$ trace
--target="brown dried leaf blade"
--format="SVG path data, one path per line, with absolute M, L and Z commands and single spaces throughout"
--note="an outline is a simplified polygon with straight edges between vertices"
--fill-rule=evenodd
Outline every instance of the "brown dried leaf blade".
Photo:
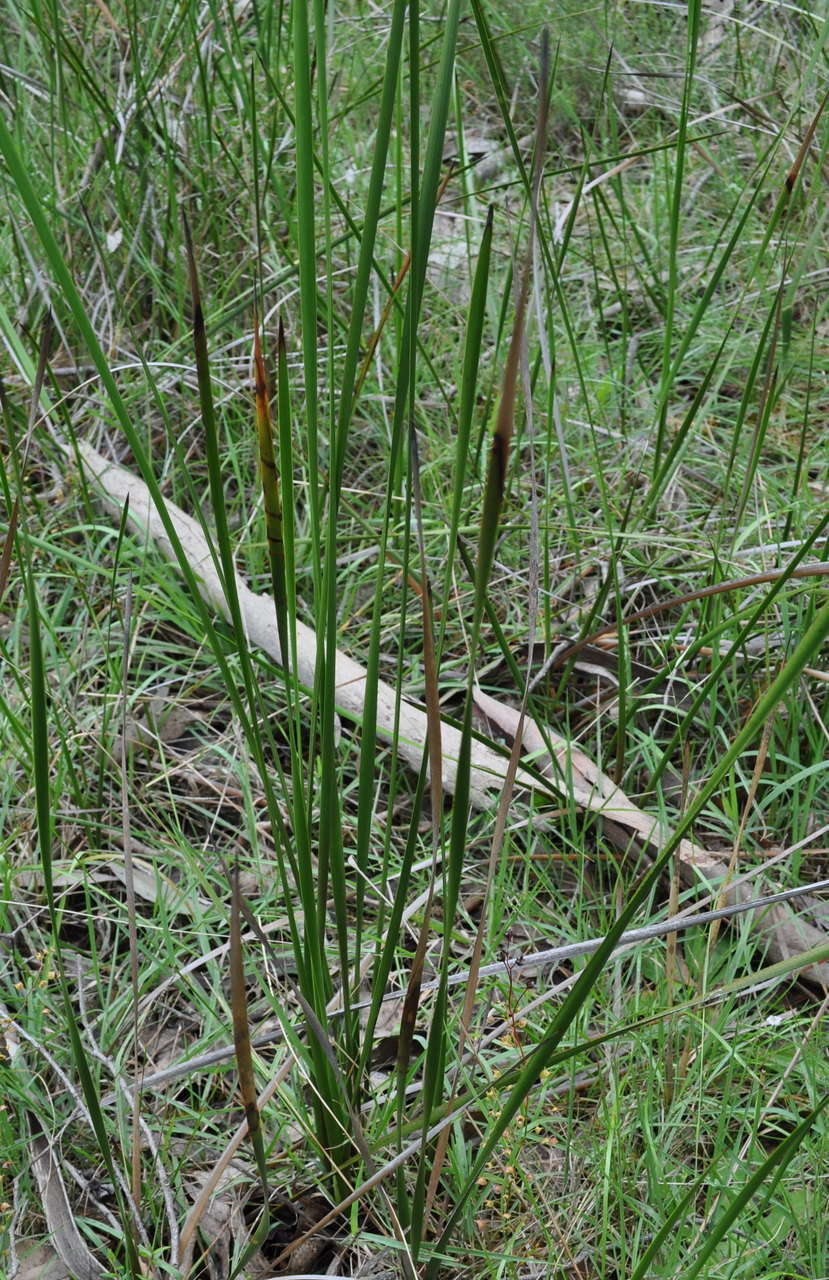
M 49 1139 L 34 1116 L 29 1114 L 29 1122 L 32 1133 L 30 1148 L 32 1170 L 38 1185 L 50 1237 L 59 1256 L 74 1280 L 103 1280 L 105 1272 L 85 1243 L 76 1224 L 74 1213 L 70 1205 L 59 1164 L 55 1146 Z

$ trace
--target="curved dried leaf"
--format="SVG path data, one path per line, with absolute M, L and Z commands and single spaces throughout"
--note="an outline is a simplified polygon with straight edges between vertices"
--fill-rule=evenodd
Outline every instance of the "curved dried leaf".
M 55 1147 L 41 1128 L 34 1116 L 30 1115 L 29 1122 L 33 1132 L 30 1148 L 32 1170 L 38 1185 L 50 1237 L 59 1256 L 74 1280 L 103 1280 L 105 1272 L 85 1243 L 77 1227 L 74 1214 L 68 1199 Z

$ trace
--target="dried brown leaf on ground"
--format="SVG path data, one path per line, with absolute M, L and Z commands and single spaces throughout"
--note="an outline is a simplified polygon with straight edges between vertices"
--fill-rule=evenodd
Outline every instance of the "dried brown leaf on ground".
M 608 830 L 623 832 L 626 844 L 632 839 L 660 849 L 670 834 L 663 824 L 633 803 L 585 753 L 568 740 L 548 730 L 545 737 L 532 719 L 525 719 L 522 742 L 525 754 L 534 758 L 535 772 L 519 770 L 515 784 L 554 797 L 572 798 L 581 809 L 602 815 Z M 119 516 L 129 499 L 129 524 L 151 537 L 168 560 L 177 559 L 144 481 L 119 465 L 109 461 L 90 446 L 80 442 L 77 453 L 89 477 L 97 483 L 108 506 Z M 399 704 L 394 688 L 380 680 L 377 699 L 377 733 L 390 740 L 399 711 L 399 753 L 414 769 L 419 769 L 427 733 L 426 711 L 402 699 Z M 205 601 L 226 618 L 229 612 L 214 559 L 199 523 L 170 502 L 166 505 Z M 826 933 L 798 917 L 784 904 L 755 923 L 772 960 L 787 958 L 826 941 Z M 470 797 L 476 808 L 487 809 L 494 805 L 507 771 L 507 758 L 492 745 L 473 739 Z M 249 641 L 280 662 L 273 599 L 255 594 L 238 578 L 237 589 Z M 366 669 L 339 650 L 336 659 L 338 710 L 359 720 L 365 700 Z M 681 841 L 678 852 L 683 876 L 688 883 L 721 881 L 727 872 L 724 862 L 689 840 Z M 312 629 L 297 621 L 297 673 L 300 683 L 313 687 L 316 658 L 316 636 Z M 454 793 L 460 742 L 460 731 L 445 721 L 442 726 L 442 780 L 445 791 Z M 478 690 L 475 698 L 481 711 L 508 736 L 515 736 L 519 712 Z M 829 989 L 829 964 L 821 964 L 804 971 L 804 977 Z M 547 743 L 556 756 L 555 764 L 550 757 Z
M 43 1215 L 48 1229 L 50 1242 L 24 1252 L 23 1241 L 19 1242 L 16 1249 L 19 1265 L 17 1276 L 40 1277 L 44 1280 L 63 1280 L 68 1275 L 73 1280 L 101 1280 L 105 1273 L 87 1246 L 80 1233 L 67 1194 L 58 1159 L 56 1145 L 46 1134 L 36 1116 L 28 1111 L 27 1116 L 31 1139 L 29 1145 L 30 1166 L 38 1187 Z M 15 1071 L 22 1075 L 28 1072 L 17 1028 L 4 1005 L 0 1005 L 1 1031 L 5 1054 Z
M 193 914 L 202 903 L 194 901 L 182 892 L 178 885 L 148 860 L 133 857 L 134 886 L 136 894 L 147 902 L 162 903 L 168 915 Z M 53 884 L 63 890 L 82 888 L 89 883 L 108 884 L 114 879 L 124 884 L 125 874 L 123 855 L 119 854 L 93 863 L 89 860 L 80 864 L 77 859 L 59 859 L 53 865 Z M 14 876 L 17 887 L 32 892 L 41 891 L 43 884 L 43 873 L 38 867 L 27 867 Z
M 17 1269 L 14 1273 L 14 1280 L 72 1280 L 69 1270 L 54 1248 L 50 1243 L 28 1238 L 17 1240 L 15 1247 Z
M 246 1195 L 255 1180 L 255 1174 L 251 1169 L 244 1180 L 229 1172 L 222 1175 L 219 1184 L 201 1217 L 200 1232 L 202 1249 L 201 1260 L 206 1267 L 210 1280 L 228 1280 L 233 1273 L 233 1254 L 248 1238 L 249 1230 L 244 1213 Z M 191 1199 L 195 1200 L 210 1178 L 207 1172 L 192 1172 L 187 1181 Z M 268 1268 L 261 1254 L 257 1252 L 248 1262 L 243 1274 L 252 1277 L 267 1274 Z
M 56 1146 L 46 1135 L 34 1116 L 30 1115 L 29 1121 L 32 1132 L 30 1147 L 31 1165 L 38 1187 L 50 1237 L 59 1256 L 74 1280 L 103 1280 L 105 1272 L 88 1248 L 79 1231 L 68 1197 L 60 1168 Z

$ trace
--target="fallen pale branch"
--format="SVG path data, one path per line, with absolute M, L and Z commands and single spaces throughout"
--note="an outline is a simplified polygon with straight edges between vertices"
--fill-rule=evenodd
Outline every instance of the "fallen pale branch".
M 578 747 L 550 730 L 543 737 L 536 723 L 525 717 L 522 746 L 534 758 L 537 775 L 520 769 L 515 783 L 548 796 L 571 797 L 580 808 L 601 815 L 609 826 L 646 845 L 662 848 L 670 833 L 659 821 L 636 806 Z M 128 498 L 130 524 L 150 536 L 165 556 L 175 562 L 176 556 L 145 483 L 128 470 L 108 460 L 85 443 L 77 445 L 83 466 L 100 488 L 107 503 L 119 516 Z M 398 753 L 414 768 L 419 770 L 427 737 L 426 710 L 400 698 L 387 682 L 378 682 L 376 733 L 389 741 L 398 719 Z M 228 609 L 214 559 L 199 523 L 169 502 L 166 507 L 205 601 L 227 619 Z M 756 922 L 757 932 L 772 961 L 786 959 L 826 942 L 826 933 L 792 912 L 785 904 L 778 904 Z M 281 661 L 273 599 L 255 594 L 237 576 L 237 589 L 248 642 Z M 507 767 L 507 757 L 476 738 L 472 744 L 471 802 L 480 809 L 490 808 L 503 784 Z M 337 707 L 341 713 L 359 720 L 365 702 L 366 670 L 341 651 L 336 652 Z M 726 864 L 697 844 L 684 839 L 677 849 L 683 877 L 690 884 L 702 879 L 709 887 L 726 879 Z M 313 686 L 317 648 L 315 632 L 297 620 L 297 677 L 305 687 Z M 445 791 L 454 793 L 461 732 L 452 725 L 442 722 L 442 780 Z M 475 701 L 487 718 L 512 737 L 517 729 L 519 712 L 478 690 Z M 808 966 L 802 975 L 829 990 L 829 963 Z M 727 889 L 725 902 L 742 902 L 746 888 Z

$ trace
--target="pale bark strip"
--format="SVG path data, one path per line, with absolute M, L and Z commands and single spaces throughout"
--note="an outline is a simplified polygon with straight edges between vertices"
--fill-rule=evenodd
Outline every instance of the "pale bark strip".
M 90 476 L 97 481 L 110 508 L 120 515 L 129 496 L 129 524 L 148 534 L 165 556 L 175 563 L 176 557 L 148 491 L 142 480 L 122 467 L 109 461 L 85 443 L 78 443 L 79 454 Z M 230 616 L 214 560 L 199 523 L 169 501 L 166 505 L 205 601 L 226 619 Z M 281 661 L 273 599 L 253 592 L 237 576 L 237 591 L 249 643 L 267 652 L 277 663 Z M 473 740 L 471 801 L 479 808 L 487 808 L 503 784 L 506 762 L 501 753 Z M 342 714 L 360 720 L 365 699 L 366 669 L 339 650 L 336 658 L 337 708 Z M 399 753 L 414 769 L 419 770 L 427 737 L 426 711 L 403 700 L 400 707 Z M 317 645 L 315 632 L 297 619 L 297 675 L 299 683 L 309 688 L 314 684 Z M 442 774 L 444 787 L 453 794 L 461 732 L 445 722 L 442 726 L 443 750 Z M 387 739 L 392 736 L 397 700 L 395 690 L 384 681 L 378 682 L 377 731 Z M 539 785 L 530 775 L 521 774 L 518 781 L 525 786 Z
M 554 767 L 537 724 L 526 718 L 523 733 L 523 747 L 541 769 L 543 780 L 520 769 L 516 785 L 573 800 L 581 808 L 598 814 L 645 844 L 661 849 L 670 834 L 659 821 L 636 806 L 581 750 L 549 729 L 545 737 L 557 759 Z M 129 524 L 149 535 L 165 556 L 175 562 L 176 557 L 144 482 L 128 470 L 107 460 L 86 443 L 79 443 L 78 450 L 85 469 L 99 486 L 108 505 L 119 515 L 129 497 Z M 199 523 L 168 501 L 167 509 L 206 602 L 227 619 L 227 604 L 211 551 Z M 757 921 L 758 934 L 772 961 L 782 960 L 826 941 L 826 934 L 782 905 Z M 237 590 L 249 642 L 281 661 L 273 599 L 255 594 L 237 576 Z M 476 739 L 472 745 L 471 802 L 483 810 L 495 804 L 506 774 L 508 758 Z M 366 672 L 362 666 L 340 651 L 336 652 L 337 702 L 338 711 L 359 721 L 365 700 Z M 400 699 L 398 752 L 414 768 L 419 770 L 427 737 L 426 710 Z M 725 878 L 727 866 L 717 857 L 687 839 L 678 846 L 683 877 L 689 884 L 701 879 L 710 887 Z M 313 686 L 316 657 L 315 631 L 297 620 L 297 674 L 300 684 Z M 461 732 L 444 721 L 442 725 L 442 780 L 445 791 L 454 793 Z M 388 740 L 392 737 L 398 700 L 394 687 L 380 680 L 377 699 L 377 733 Z M 475 699 L 483 714 L 513 737 L 520 717 L 518 711 L 478 691 Z M 829 963 L 807 967 L 802 976 L 829 990 Z

